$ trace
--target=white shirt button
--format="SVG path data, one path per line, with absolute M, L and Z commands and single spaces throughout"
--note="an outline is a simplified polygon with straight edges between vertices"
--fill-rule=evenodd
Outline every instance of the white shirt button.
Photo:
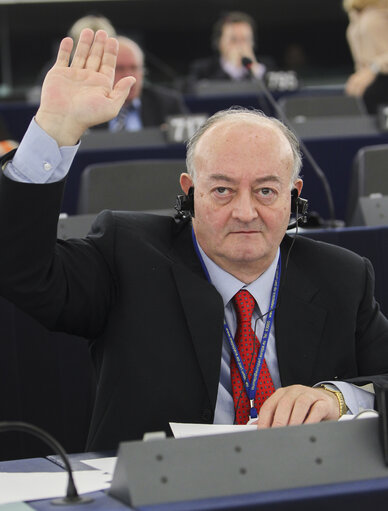
M 50 171 L 52 169 L 52 165 L 48 162 L 45 162 L 43 166 L 44 170 L 46 171 Z

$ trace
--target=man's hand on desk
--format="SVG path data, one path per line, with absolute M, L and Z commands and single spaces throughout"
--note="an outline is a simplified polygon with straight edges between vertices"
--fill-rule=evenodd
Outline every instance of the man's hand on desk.
M 116 116 L 135 81 L 133 77 L 124 77 L 113 87 L 116 59 L 118 48 L 118 41 L 108 37 L 105 31 L 98 31 L 95 36 L 92 30 L 86 28 L 82 33 L 70 67 L 69 63 L 73 42 L 69 37 L 62 40 L 58 52 L 56 63 L 46 76 L 42 89 L 41 104 L 36 116 L 36 123 L 56 140 L 59 146 L 68 146 L 75 145 L 87 128 L 107 121 Z
M 269 398 L 265 402 L 261 407 L 257 424 L 259 429 L 273 427 L 314 423 L 326 420 L 338 420 L 340 416 L 340 411 L 338 401 L 335 394 L 324 389 L 319 388 L 315 388 L 299 385 L 292 385 L 292 386 L 280 388 Z

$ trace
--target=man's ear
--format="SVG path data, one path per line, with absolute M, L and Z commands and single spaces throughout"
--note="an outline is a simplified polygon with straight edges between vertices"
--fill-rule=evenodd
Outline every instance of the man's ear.
M 192 188 L 194 185 L 192 177 L 187 173 L 182 173 L 180 177 L 180 185 L 185 195 L 188 195 L 188 192 L 191 186 Z
M 297 179 L 293 184 L 294 188 L 296 188 L 298 192 L 298 196 L 300 195 L 303 187 L 303 180 L 301 179 Z

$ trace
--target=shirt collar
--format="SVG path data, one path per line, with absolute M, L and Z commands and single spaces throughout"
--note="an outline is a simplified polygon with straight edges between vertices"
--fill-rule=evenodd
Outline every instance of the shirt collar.
M 247 74 L 247 72 L 245 68 L 241 66 L 236 66 L 234 65 L 230 62 L 221 57 L 220 59 L 220 63 L 221 67 L 224 71 L 225 72 L 234 79 L 238 80 L 244 78 Z
M 249 291 L 255 299 L 262 314 L 269 310 L 270 298 L 278 260 L 279 258 L 280 249 L 278 248 L 275 258 L 265 272 L 254 281 L 247 285 L 217 265 L 213 260 L 209 258 L 198 243 L 198 247 L 210 277 L 211 282 L 220 294 L 222 298 L 225 307 L 240 289 L 245 289 Z
M 126 108 L 129 110 L 139 110 L 141 106 L 141 100 L 139 97 L 135 97 L 129 104 L 127 104 Z

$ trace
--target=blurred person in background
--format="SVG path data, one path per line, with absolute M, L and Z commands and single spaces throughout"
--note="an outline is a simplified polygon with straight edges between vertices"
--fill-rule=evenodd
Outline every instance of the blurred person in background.
M 257 26 L 255 20 L 249 15 L 243 12 L 233 11 L 222 16 L 215 24 L 213 28 L 212 41 L 212 46 L 215 54 L 211 57 L 194 61 L 190 66 L 188 78 L 188 88 L 198 80 L 206 79 L 213 80 L 242 80 L 251 78 L 250 74 L 246 68 L 242 65 L 242 57 L 248 57 L 253 63 L 251 69 L 253 76 L 259 79 L 263 78 L 268 68 L 274 66 L 270 59 L 256 58 L 255 52 L 257 40 Z
M 356 70 L 348 79 L 346 83 L 346 94 L 362 98 L 369 113 L 375 114 L 379 105 L 388 103 L 388 0 L 343 0 L 343 6 L 349 17 L 349 23 L 346 34 Z
M 140 47 L 135 41 L 123 36 L 118 36 L 119 46 L 117 58 L 114 83 L 116 83 L 124 77 L 128 76 L 132 76 L 136 78 L 136 83 L 131 89 L 127 98 L 117 117 L 113 119 L 108 123 L 97 127 L 98 128 L 104 127 L 114 132 L 123 131 L 138 131 L 145 127 L 149 127 L 162 125 L 166 120 L 167 116 L 172 115 L 185 114 L 187 110 L 184 104 L 183 97 L 180 93 L 168 88 L 159 86 L 145 81 L 145 64 L 144 53 Z

